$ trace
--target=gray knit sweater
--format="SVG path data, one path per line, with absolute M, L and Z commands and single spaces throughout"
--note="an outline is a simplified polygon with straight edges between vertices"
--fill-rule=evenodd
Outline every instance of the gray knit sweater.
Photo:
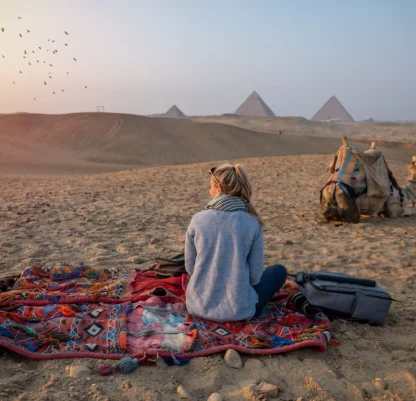
M 244 320 L 253 317 L 255 313 L 255 306 L 258 301 L 257 294 L 252 286 L 258 283 L 264 270 L 264 260 L 263 231 L 258 221 L 252 216 L 244 211 L 225 212 L 220 210 L 208 209 L 194 215 L 186 233 L 185 248 L 185 265 L 187 272 L 191 275 L 186 294 L 186 304 L 188 312 L 193 315 L 220 322 Z

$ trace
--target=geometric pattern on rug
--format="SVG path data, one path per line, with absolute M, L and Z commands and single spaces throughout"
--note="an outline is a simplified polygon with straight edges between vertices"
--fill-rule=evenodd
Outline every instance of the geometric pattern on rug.
M 99 304 L 92 303 L 86 304 L 35 306 L 20 306 L 8 311 L 0 310 L 0 344 L 24 355 L 34 357 L 75 357 L 80 356 L 103 357 L 114 356 L 121 357 L 128 352 L 127 345 L 127 317 L 132 307 L 131 303 L 117 304 Z
M 287 349 L 294 349 L 312 346 L 325 351 L 332 332 L 332 327 L 330 321 L 324 314 L 320 313 L 313 319 L 294 310 L 287 297 L 267 304 L 260 315 L 248 321 L 228 322 L 222 324 L 197 317 L 190 317 L 191 323 L 188 331 L 196 330 L 197 334 L 194 352 L 208 354 L 211 350 L 232 348 L 241 352 L 252 353 L 273 353 L 282 352 Z

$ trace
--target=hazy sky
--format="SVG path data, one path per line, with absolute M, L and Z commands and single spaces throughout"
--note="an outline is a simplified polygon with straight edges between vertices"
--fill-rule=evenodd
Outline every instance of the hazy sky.
M 60 113 L 96 110 L 96 105 L 104 105 L 107 111 L 140 114 L 161 113 L 175 103 L 187 115 L 198 115 L 232 113 L 253 90 L 257 91 L 276 114 L 311 117 L 331 95 L 336 95 L 356 121 L 370 117 L 385 120 L 416 120 L 416 0 L 410 0 L 296 0 L 250 0 L 29 0 L 0 0 L 0 26 L 6 29 L 0 33 L 0 113 L 21 111 L 45 113 Z M 23 59 L 25 49 L 29 54 Z

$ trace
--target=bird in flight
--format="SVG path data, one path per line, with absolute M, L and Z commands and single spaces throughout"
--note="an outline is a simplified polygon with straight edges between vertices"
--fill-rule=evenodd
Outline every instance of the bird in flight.
M 52 93 L 55 94 L 55 92 Z
M 76 58 L 72 58 L 75 60 L 73 61 L 77 61 Z
M 36 100 L 36 98 L 33 99 Z
M 51 67 L 54 65 L 50 64 Z
M 37 47 L 40 49 L 41 51 L 41 47 Z
M 14 80 L 13 83 L 14 84 L 15 84 Z
M 19 34 L 20 37 L 22 37 L 22 34 Z
M 21 19 L 20 15 L 18 18 L 19 19 Z
M 66 44 L 65 42 L 65 46 L 68 46 L 67 42 Z
M 30 65 L 31 65 L 30 61 L 29 64 Z
M 32 53 L 36 53 L 33 51 L 32 49 Z
M 69 72 L 66 73 L 69 75 Z
M 5 28 L 3 26 L 1 29 L 2 32 L 5 32 Z
M 27 30 L 28 33 L 30 33 L 30 30 Z
M 24 54 L 27 54 L 27 52 L 28 51 L 24 50 Z
M 64 90 L 61 91 L 64 92 Z
M 6 56 L 2 55 L 3 58 L 6 58 L 4 57 Z
M 64 31 L 66 35 L 69 35 L 67 31 Z
M 44 85 L 47 85 L 46 81 L 44 81 Z
M 22 73 L 22 71 L 18 71 L 20 72 L 21 75 Z

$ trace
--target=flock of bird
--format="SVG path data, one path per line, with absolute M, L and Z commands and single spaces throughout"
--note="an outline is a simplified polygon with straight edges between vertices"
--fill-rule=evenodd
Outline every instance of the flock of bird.
M 58 55 L 58 49 L 52 49 L 56 47 L 54 39 L 48 39 L 48 44 L 46 47 L 38 46 L 37 49 L 29 51 L 23 49 L 22 59 L 31 60 L 27 62 L 30 67 L 36 64 L 48 64 L 52 69 L 53 64 L 43 59 L 46 58 L 42 56 L 42 51 L 46 52 L 50 52 L 54 55 Z M 19 37 L 23 39 L 25 35 L 31 34 L 31 30 L 26 29 L 26 34 L 19 33 Z M 6 28 L 1 26 L 1 33 L 6 33 Z M 48 80 L 43 80 L 44 86 L 48 86 Z M 52 72 L 48 72 L 49 79 L 52 79 Z M 65 36 L 69 36 L 69 32 L 64 31 Z M 6 57 L 3 53 L 1 58 L 6 59 Z M 72 61 L 77 62 L 77 60 L 74 56 Z M 64 47 L 68 47 L 68 43 L 64 43 Z M 19 74 L 23 74 L 23 70 L 19 70 Z M 53 90 L 52 94 L 54 95 L 57 93 Z M 65 73 L 69 76 L 69 70 Z M 12 81 L 15 86 L 16 81 Z M 66 90 L 61 89 L 62 93 Z M 20 20 L 23 18 L 19 17 L 17 18 Z M 36 53 L 36 57 L 32 56 Z M 32 59 L 28 57 L 35 57 Z M 36 100 L 35 96 L 33 99 Z M 87 86 L 84 87 L 87 89 Z

